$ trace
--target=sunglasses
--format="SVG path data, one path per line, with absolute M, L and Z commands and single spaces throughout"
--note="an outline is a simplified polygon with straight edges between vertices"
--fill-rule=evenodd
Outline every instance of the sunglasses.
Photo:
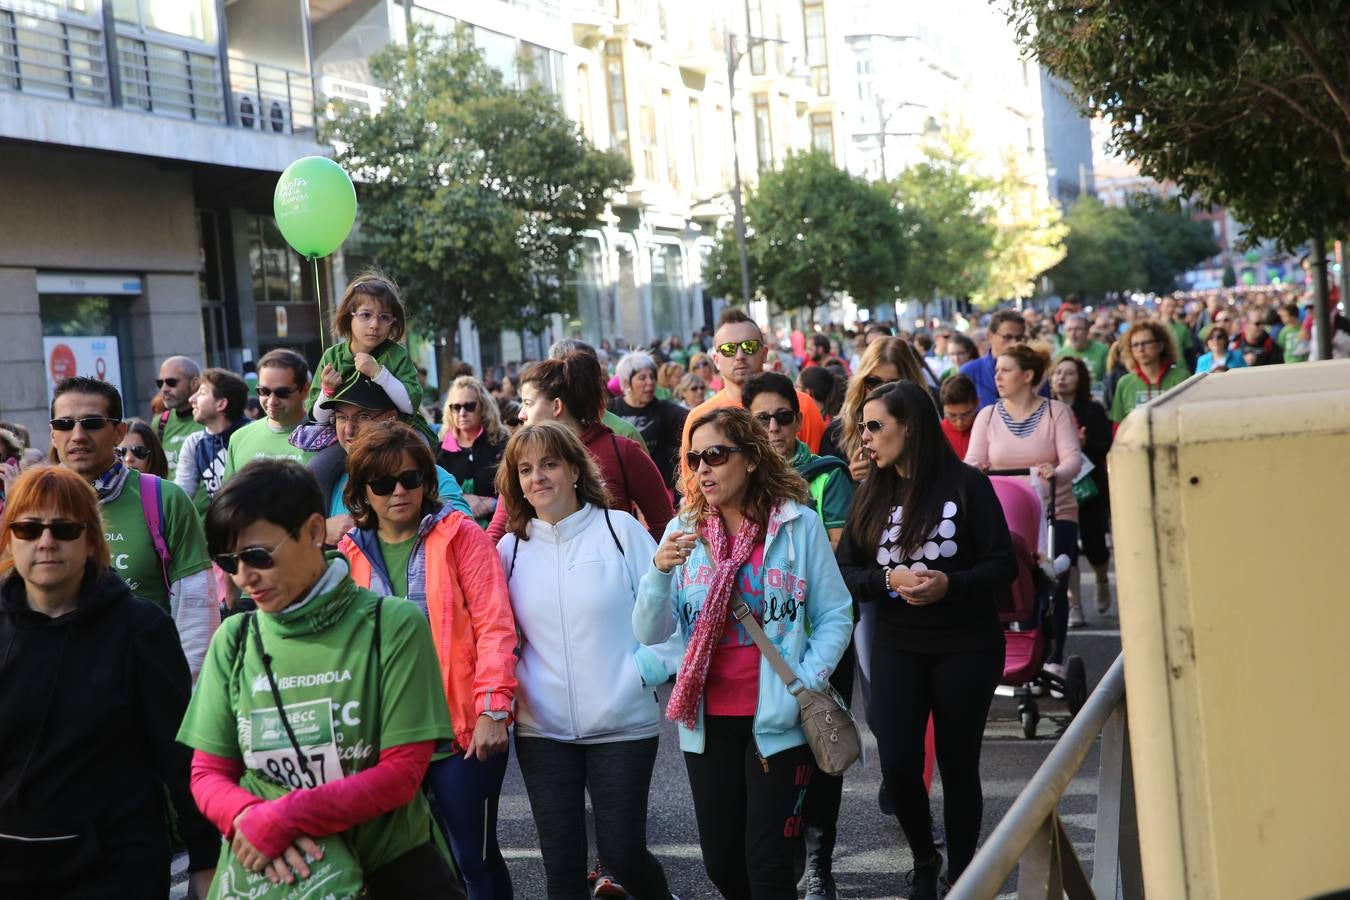
M 463 403 L 454 403 L 448 404 L 448 408 L 453 414 L 457 414 L 461 412 L 472 413 L 476 412 L 478 408 L 478 401 L 470 401 Z
M 38 540 L 44 531 L 50 530 L 54 538 L 59 541 L 66 542 L 77 540 L 84 532 L 86 528 L 84 523 L 67 520 L 57 520 L 46 522 L 31 520 L 14 521 L 9 525 L 10 530 L 15 538 L 25 541 L 31 541 Z
M 298 388 L 288 387 L 277 388 L 257 387 L 258 397 L 265 398 L 273 396 L 280 400 L 284 400 L 288 399 L 297 393 Z
M 387 496 L 393 493 L 396 485 L 402 485 L 406 490 L 411 491 L 423 485 L 425 479 L 422 471 L 414 469 L 409 469 L 395 475 L 388 475 L 369 480 L 366 483 L 368 488 L 378 496 Z
M 94 415 L 79 418 L 67 417 L 52 418 L 49 423 L 52 430 L 61 432 L 73 431 L 77 424 L 88 432 L 99 431 L 111 424 L 118 424 L 121 419 L 105 416 Z
M 701 463 L 705 463 L 710 467 L 719 467 L 728 462 L 732 454 L 742 452 L 741 448 L 727 445 L 713 445 L 700 452 L 694 451 L 687 452 L 685 456 L 686 463 L 690 469 L 695 471 L 699 469 Z
M 274 555 L 283 545 L 295 535 L 297 531 L 292 531 L 287 533 L 281 542 L 270 550 L 259 547 L 251 547 L 237 552 L 217 554 L 212 557 L 213 562 L 229 575 L 237 574 L 239 563 L 247 564 L 251 569 L 264 570 L 272 568 L 276 562 Z
M 865 392 L 869 393 L 884 384 L 893 383 L 885 380 L 878 376 L 870 375 L 863 378 L 861 382 Z
M 154 382 L 157 388 L 161 388 L 167 385 L 171 389 L 176 388 L 181 382 L 181 380 L 177 378 L 165 378 L 163 379 L 156 379 Z
M 859 428 L 865 430 L 870 433 L 875 434 L 880 431 L 884 427 L 883 423 L 878 420 L 862 420 L 860 419 L 858 423 Z
M 763 343 L 759 340 L 752 339 L 738 342 L 728 342 L 717 345 L 716 349 L 721 356 L 728 358 L 734 358 L 737 354 L 738 349 L 743 352 L 748 356 L 754 356 L 760 349 Z
M 123 459 L 128 452 L 137 459 L 144 461 L 150 457 L 151 453 L 150 448 L 143 445 L 128 446 L 120 445 L 114 448 L 115 454 Z
M 784 409 L 772 413 L 764 412 L 755 414 L 755 418 L 767 429 L 771 421 L 776 422 L 781 427 L 786 428 L 793 424 L 798 414 L 788 409 Z

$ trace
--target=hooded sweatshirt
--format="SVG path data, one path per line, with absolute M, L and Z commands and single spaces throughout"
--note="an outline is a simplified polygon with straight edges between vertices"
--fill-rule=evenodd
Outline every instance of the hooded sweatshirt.
M 188 789 L 190 751 L 173 739 L 190 697 L 191 678 L 172 619 L 153 603 L 136 597 L 114 572 L 99 572 L 91 565 L 86 573 L 76 610 L 54 619 L 29 608 L 24 581 L 16 573 L 0 584 L 0 896 L 23 896 L 24 879 L 36 878 L 59 896 L 82 896 L 80 886 L 94 889 L 90 896 L 162 896 L 167 892 L 170 854 L 164 791 L 167 786 L 177 812 L 179 833 L 187 839 L 192 871 L 213 867 L 219 848 L 219 837 L 198 811 Z M 9 840 L 5 836 L 75 836 L 68 840 L 37 843 Z M 85 872 L 74 862 L 81 846 L 93 855 Z

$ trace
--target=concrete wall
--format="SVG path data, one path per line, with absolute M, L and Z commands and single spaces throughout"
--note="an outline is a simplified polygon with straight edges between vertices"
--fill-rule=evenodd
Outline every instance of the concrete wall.
M 39 309 L 35 269 L 18 267 L 0 267 L 0 417 L 23 424 L 30 429 L 34 446 L 47 447 L 48 413 Z M 0 249 L 7 242 L 0 238 Z
M 268 64 L 296 71 L 308 71 L 309 67 L 306 51 L 305 16 L 301 0 L 239 0 L 225 7 L 229 52 L 252 62 Z

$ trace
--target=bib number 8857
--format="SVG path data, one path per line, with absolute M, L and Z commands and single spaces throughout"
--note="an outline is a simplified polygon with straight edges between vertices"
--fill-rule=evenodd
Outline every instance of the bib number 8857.
M 275 755 L 266 760 L 265 766 L 270 776 L 278 782 L 289 785 L 292 789 L 314 788 L 327 782 L 324 765 L 325 761 L 323 753 L 314 753 L 307 756 L 308 766 L 298 766 L 293 755 L 282 756 L 279 760 Z

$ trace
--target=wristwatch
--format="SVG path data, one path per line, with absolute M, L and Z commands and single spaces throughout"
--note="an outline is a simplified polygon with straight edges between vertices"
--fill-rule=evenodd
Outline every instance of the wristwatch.
M 481 714 L 497 722 L 504 722 L 510 715 L 508 711 L 497 710 L 499 711 L 487 711 Z

